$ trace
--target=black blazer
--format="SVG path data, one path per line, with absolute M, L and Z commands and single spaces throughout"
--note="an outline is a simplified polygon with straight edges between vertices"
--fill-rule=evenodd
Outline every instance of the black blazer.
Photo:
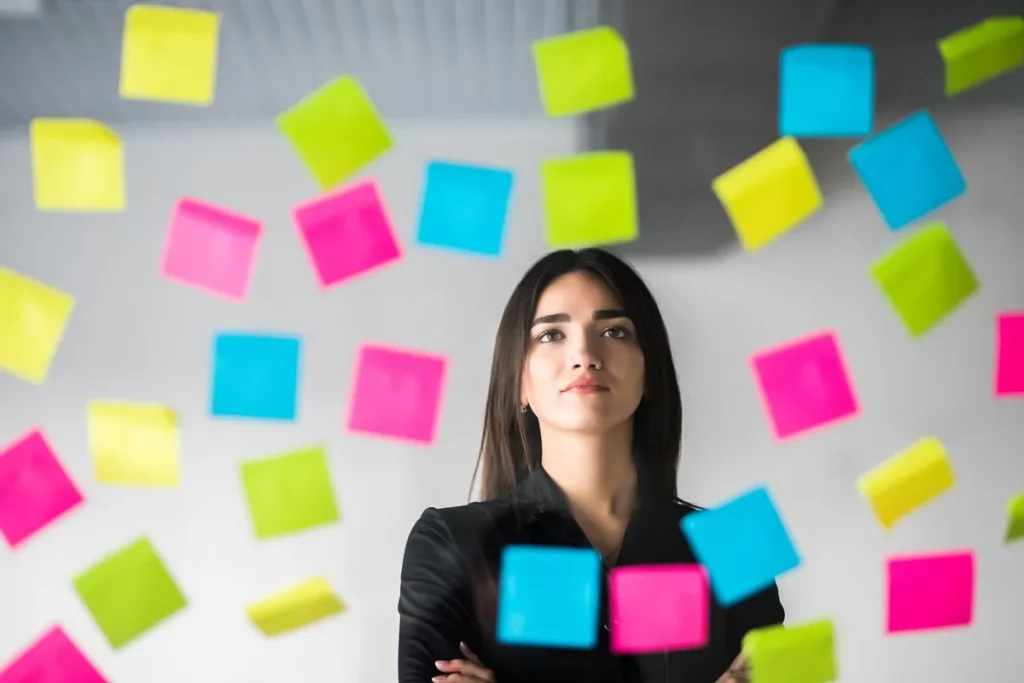
M 590 651 L 501 645 L 496 640 L 497 580 L 502 547 L 512 544 L 591 546 L 570 513 L 565 495 L 541 468 L 517 486 L 516 501 L 484 502 L 443 509 L 427 508 L 414 526 L 407 542 L 402 570 L 399 604 L 400 624 L 398 660 L 399 683 L 425 683 L 440 674 L 433 662 L 462 658 L 458 645 L 463 640 L 493 672 L 498 683 L 592 682 L 609 683 L 715 683 L 739 653 L 743 636 L 753 628 L 782 623 L 785 616 L 776 585 L 726 609 L 711 598 L 709 640 L 706 648 L 636 656 L 617 656 L 610 654 L 607 614 L 607 583 L 603 589 L 598 645 Z M 641 493 L 620 547 L 617 566 L 698 562 L 680 528 L 680 519 L 697 508 L 681 501 L 661 499 Z

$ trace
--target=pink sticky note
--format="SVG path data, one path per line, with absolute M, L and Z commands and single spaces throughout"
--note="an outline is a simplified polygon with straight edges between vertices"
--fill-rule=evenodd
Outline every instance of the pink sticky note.
M 609 614 L 611 621 L 611 651 L 616 654 L 660 652 L 667 650 L 691 649 L 705 646 L 708 639 L 709 615 L 709 582 L 706 570 L 698 565 L 677 564 L 673 565 L 625 566 L 612 570 L 609 577 Z
M 997 396 L 1024 395 L 1024 312 L 1003 312 L 997 318 L 996 386 L 995 391 Z
M 822 332 L 803 339 L 755 354 L 751 362 L 777 438 L 782 439 L 855 415 L 859 408 L 835 334 L 831 332 Z
M 969 550 L 948 553 L 895 557 L 888 559 L 888 599 L 887 632 L 892 633 L 926 630 L 967 625 L 972 621 L 974 595 L 974 554 Z
M 53 628 L 23 651 L 4 669 L 0 673 L 0 683 L 108 683 L 105 679 L 64 632 L 59 626 Z
M 198 200 L 185 198 L 179 201 L 174 210 L 165 245 L 160 273 L 171 279 L 236 300 L 243 300 L 248 293 L 258 244 L 262 234 L 262 225 L 259 221 Z
M 67 474 L 40 430 L 35 430 L 22 437 L 0 453 L 0 531 L 11 546 L 15 547 L 41 529 L 82 502 L 82 495 Z
M 327 194 L 294 210 L 294 218 L 319 282 L 323 288 L 367 274 L 400 258 L 401 251 L 377 183 L 372 180 L 367 180 Z
M 355 381 L 351 395 L 347 426 L 350 431 L 367 433 L 425 444 L 434 440 L 440 415 L 443 389 L 448 363 L 445 357 L 421 352 L 366 344 L 358 351 Z

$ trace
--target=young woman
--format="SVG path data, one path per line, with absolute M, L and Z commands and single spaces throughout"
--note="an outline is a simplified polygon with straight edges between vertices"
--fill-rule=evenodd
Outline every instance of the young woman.
M 680 519 L 696 508 L 676 498 L 681 435 L 681 399 L 667 333 L 657 305 L 643 281 L 630 266 L 603 249 L 549 253 L 532 266 L 515 289 L 505 309 L 496 337 L 479 461 L 482 502 L 445 509 L 428 508 L 410 531 L 401 575 L 398 667 L 400 683 L 475 683 L 616 682 L 738 683 L 746 679 L 740 641 L 750 629 L 783 622 L 784 612 L 775 586 L 726 609 L 712 601 L 708 644 L 705 648 L 632 656 L 610 654 L 606 598 L 602 596 L 598 646 L 590 650 L 512 647 L 496 640 L 497 582 L 502 548 L 510 544 L 561 545 L 596 549 L 607 569 L 627 565 L 697 562 L 680 528 Z

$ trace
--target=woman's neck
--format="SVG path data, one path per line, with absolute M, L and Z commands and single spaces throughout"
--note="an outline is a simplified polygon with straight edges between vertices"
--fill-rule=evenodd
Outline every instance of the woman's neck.
M 628 517 L 633 510 L 637 492 L 637 474 L 632 452 L 632 425 L 626 425 L 617 433 L 586 435 L 574 433 L 542 434 L 542 467 L 565 494 L 573 508 L 591 517 Z

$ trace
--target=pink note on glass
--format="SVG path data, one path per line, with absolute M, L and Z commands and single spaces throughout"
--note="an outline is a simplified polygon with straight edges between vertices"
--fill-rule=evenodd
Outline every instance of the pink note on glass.
M 321 287 L 325 288 L 367 274 L 400 258 L 401 251 L 377 183 L 371 179 L 329 193 L 294 210 L 294 219 Z
M 997 339 L 995 392 L 997 396 L 1017 396 L 1024 395 L 1024 312 L 1003 312 L 997 318 Z
M 257 248 L 262 234 L 262 225 L 260 221 L 198 200 L 185 198 L 180 200 L 174 209 L 162 259 L 161 273 L 170 279 L 236 300 L 243 300 L 247 295 L 253 271 Z
M 803 339 L 755 354 L 751 362 L 777 439 L 784 439 L 857 414 L 859 407 L 835 334 L 831 332 L 822 332 Z
M 108 683 L 105 679 L 70 639 L 60 627 L 54 627 L 21 653 L 5 668 L 0 673 L 0 683 Z
M 347 426 L 349 430 L 424 444 L 434 442 L 441 411 L 442 397 L 448 362 L 443 356 L 416 351 L 366 344 L 357 353 L 356 375 L 350 398 Z
M 626 566 L 612 570 L 609 577 L 609 614 L 611 622 L 611 651 L 616 654 L 645 653 L 705 647 L 708 639 L 709 615 L 709 579 L 705 568 L 698 565 L 674 565 Z
M 82 502 L 83 498 L 76 486 L 69 477 L 42 433 L 34 429 L 0 452 L 0 532 L 12 547 L 16 547 L 35 533 Z
M 972 621 L 974 597 L 974 554 L 969 550 L 948 553 L 895 557 L 889 559 L 887 564 L 888 592 L 887 633 L 894 633 L 927 630 L 968 625 Z

